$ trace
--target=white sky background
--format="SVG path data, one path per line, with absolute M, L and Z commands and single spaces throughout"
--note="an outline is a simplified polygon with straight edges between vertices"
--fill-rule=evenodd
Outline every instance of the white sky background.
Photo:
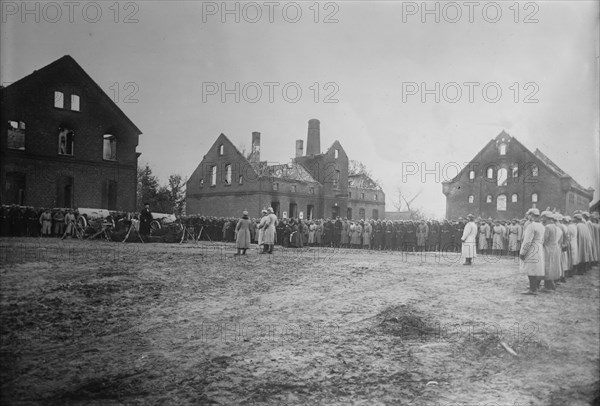
M 58 1 L 63 13 L 57 20 L 55 9 L 40 7 L 38 23 L 35 13 L 24 15 L 20 2 L 2 1 L 0 53 L 2 84 L 8 84 L 69 53 L 108 94 L 114 97 L 114 83 L 121 88 L 117 103 L 143 133 L 138 148 L 141 166 L 148 162 L 163 184 L 173 172 L 189 177 L 221 131 L 235 143 L 250 148 L 252 130 L 261 132 L 261 160 L 286 163 L 294 156 L 296 138 L 306 140 L 308 119 L 321 120 L 321 147 L 324 152 L 337 138 L 351 159 L 361 160 L 383 184 L 389 211 L 398 185 L 409 195 L 423 190 L 415 205 L 431 215 L 443 218 L 446 206 L 441 183 L 445 174 L 411 175 L 403 182 L 403 163 L 413 162 L 433 172 L 437 162 L 450 178 L 456 173 L 454 162 L 462 166 L 503 129 L 533 151 L 537 147 L 585 187 L 600 188 L 599 94 L 598 75 L 599 2 L 595 1 L 555 1 L 519 3 L 519 23 L 515 23 L 514 2 L 499 2 L 503 14 L 497 23 L 486 22 L 482 11 L 487 2 L 479 2 L 469 23 L 469 8 L 461 1 L 462 18 L 454 24 L 444 20 L 454 18 L 456 9 L 441 10 L 439 24 L 431 14 L 423 24 L 420 2 L 336 1 L 337 9 L 319 2 L 320 23 L 314 23 L 314 2 L 297 2 L 303 13 L 298 23 L 286 22 L 282 15 L 283 3 L 275 8 L 273 23 L 269 22 L 268 6 L 261 6 L 262 18 L 256 23 L 247 22 L 241 12 L 239 24 L 233 16 L 203 15 L 203 6 L 222 7 L 222 3 L 163 1 L 121 2 L 116 24 L 114 2 L 98 2 L 103 13 L 96 23 L 87 22 L 82 11 L 87 2 L 78 2 L 70 23 L 68 6 Z M 259 102 L 236 101 L 229 94 L 223 104 L 219 94 L 202 99 L 203 82 L 225 82 L 230 89 L 236 84 L 279 82 L 271 104 L 265 85 Z M 428 95 L 424 104 L 418 95 L 402 97 L 403 82 L 426 82 L 428 88 L 453 82 L 480 82 L 470 103 L 467 86 L 461 85 L 463 96 L 456 104 Z M 287 82 L 296 82 L 304 92 L 296 104 L 284 100 L 281 89 Z M 484 100 L 481 88 L 488 82 L 497 82 L 503 94 L 496 104 Z M 324 103 L 326 82 L 337 83 L 336 103 Z M 127 81 L 138 85 L 137 103 L 125 103 Z M 536 103 L 523 103 L 533 88 L 523 89 L 528 81 L 537 84 Z M 322 87 L 317 103 L 310 88 L 316 81 Z M 338 23 L 322 23 L 325 16 L 334 11 Z M 403 8 L 418 6 L 417 15 L 403 15 Z M 519 100 L 515 103 L 512 83 L 520 84 Z M 95 8 L 87 7 L 87 20 L 95 19 Z M 531 12 L 538 23 L 522 22 Z M 488 8 L 487 18 L 495 18 L 494 8 Z M 137 23 L 123 23 L 130 13 Z M 254 18 L 255 10 L 247 9 L 246 18 Z M 294 9 L 289 8 L 286 17 L 295 17 Z

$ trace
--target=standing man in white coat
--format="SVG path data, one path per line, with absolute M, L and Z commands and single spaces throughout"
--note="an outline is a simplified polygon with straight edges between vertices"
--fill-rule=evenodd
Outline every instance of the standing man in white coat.
M 530 223 L 524 230 L 522 246 L 519 253 L 520 263 L 520 269 L 528 275 L 529 281 L 529 290 L 522 294 L 536 295 L 541 281 L 545 275 L 544 247 L 543 247 L 545 228 L 540 222 L 540 213 L 538 208 L 532 208 L 527 211 L 527 216 Z
M 274 213 L 273 209 L 270 206 L 267 211 L 266 221 L 264 227 L 264 232 L 263 236 L 264 242 L 264 249 L 263 253 L 273 254 L 273 248 L 275 243 L 275 239 L 276 227 L 278 223 L 277 217 Z
M 465 225 L 461 239 L 462 241 L 461 251 L 461 255 L 465 258 L 465 263 L 462 265 L 472 265 L 472 261 L 476 256 L 476 246 L 477 226 L 474 221 L 474 217 L 471 213 L 467 215 L 468 223 Z

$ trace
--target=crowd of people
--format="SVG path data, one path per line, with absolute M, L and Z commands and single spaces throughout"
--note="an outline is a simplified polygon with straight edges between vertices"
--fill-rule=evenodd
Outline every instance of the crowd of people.
M 406 220 L 402 221 L 380 220 L 351 220 L 338 218 L 304 220 L 295 218 L 278 219 L 275 228 L 275 244 L 285 247 L 298 248 L 306 246 L 401 251 L 428 251 L 461 252 L 465 227 L 471 219 L 476 224 L 475 249 L 477 253 L 488 255 L 508 255 L 517 257 L 522 246 L 524 226 L 529 223 L 527 219 L 498 220 L 475 218 L 461 218 L 454 220 Z M 192 227 L 202 240 L 236 242 L 236 228 L 240 219 L 196 216 L 182 217 L 182 222 L 188 227 Z M 247 226 L 251 243 L 258 243 L 262 219 L 270 213 L 265 209 L 260 218 L 248 218 Z M 587 213 L 582 213 L 587 216 L 589 224 L 598 224 L 598 213 L 591 216 Z M 564 222 L 575 223 L 570 217 L 565 216 Z
M 508 255 L 520 258 L 521 267 L 528 276 L 530 284 L 526 294 L 555 291 L 557 284 L 566 282 L 566 278 L 585 272 L 597 263 L 600 250 L 600 214 L 577 211 L 569 216 L 547 210 L 540 213 L 537 208 L 531 208 L 523 219 L 501 220 L 476 218 L 472 215 L 455 220 L 409 220 L 399 221 L 367 219 L 358 220 L 335 218 L 305 220 L 297 218 L 278 219 L 272 208 L 264 209 L 259 218 L 250 218 L 245 210 L 241 218 L 208 217 L 196 215 L 179 217 L 182 226 L 189 228 L 198 240 L 236 242 L 237 255 L 244 255 L 252 243 L 259 244 L 261 253 L 272 253 L 275 244 L 290 248 L 321 247 L 413 252 L 459 252 L 465 260 L 465 265 L 471 265 L 478 254 L 497 256 Z M 0 236 L 61 237 L 74 235 L 79 214 L 76 209 L 36 209 L 32 207 L 2 205 L 0 209 Z M 150 223 L 153 218 L 149 205 L 146 204 L 139 216 L 139 231 L 144 236 L 151 234 Z M 123 218 L 129 218 L 128 213 L 121 213 Z M 117 222 L 119 214 L 110 220 Z
M 74 236 L 76 232 L 76 222 L 79 215 L 76 209 L 64 208 L 53 209 L 45 208 L 39 209 L 29 206 L 7 205 L 2 205 L 0 208 L 0 236 L 29 237 L 55 237 Z
M 536 208 L 532 208 L 527 213 L 527 220 L 524 226 L 522 244 L 519 254 L 521 270 L 529 276 L 529 288 L 523 294 L 536 295 L 540 291 L 547 293 L 555 292 L 557 284 L 566 282 L 566 278 L 576 274 L 581 275 L 598 265 L 600 246 L 600 227 L 598 223 L 598 212 L 591 215 L 587 212 L 575 211 L 572 216 L 565 216 L 548 210 L 541 212 Z M 539 289 L 543 280 L 543 289 Z

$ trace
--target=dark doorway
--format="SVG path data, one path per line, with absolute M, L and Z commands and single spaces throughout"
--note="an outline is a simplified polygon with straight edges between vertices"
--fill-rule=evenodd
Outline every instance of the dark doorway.
M 295 203 L 290 203 L 289 206 L 288 217 L 291 218 L 296 218 L 298 214 L 297 211 L 297 204 Z
M 336 219 L 338 216 L 339 218 L 340 210 L 339 206 L 333 206 L 332 209 L 332 219 Z

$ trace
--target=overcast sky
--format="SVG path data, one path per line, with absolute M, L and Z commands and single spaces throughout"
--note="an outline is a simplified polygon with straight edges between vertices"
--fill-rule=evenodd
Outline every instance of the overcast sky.
M 143 133 L 138 148 L 141 165 L 148 163 L 164 184 L 171 173 L 189 176 L 220 133 L 224 133 L 238 146 L 250 147 L 251 131 L 262 132 L 262 160 L 285 163 L 294 156 L 296 138 L 306 140 L 308 119 L 321 120 L 321 147 L 324 152 L 337 138 L 351 159 L 362 161 L 383 184 L 388 211 L 398 186 L 408 195 L 423 191 L 415 204 L 431 215 L 442 217 L 446 211 L 441 181 L 456 174 L 456 168 L 471 160 L 489 140 L 504 130 L 533 151 L 537 147 L 585 187 L 599 189 L 600 155 L 598 64 L 599 12 L 598 1 L 500 2 L 450 3 L 428 2 L 429 15 L 419 2 L 364 1 L 273 3 L 227 3 L 232 13 L 222 15 L 222 2 L 163 1 L 115 2 L 55 2 L 50 6 L 30 1 L 27 13 L 20 2 L 2 1 L 1 46 L 1 80 L 4 86 L 69 53 L 118 104 Z M 433 172 L 439 162 L 440 176 L 415 174 L 405 177 L 416 166 Z M 235 83 L 239 83 L 239 101 L 235 102 Z M 233 93 L 223 92 L 222 83 Z

